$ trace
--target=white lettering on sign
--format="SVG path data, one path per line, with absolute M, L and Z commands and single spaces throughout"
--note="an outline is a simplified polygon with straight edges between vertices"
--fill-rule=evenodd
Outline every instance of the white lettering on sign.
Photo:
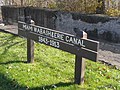
M 36 27 L 31 26 L 29 25 L 23 24 L 23 29 L 34 32 L 35 33 L 41 34 L 52 37 L 53 38 L 58 39 L 64 41 L 64 35 L 59 33 L 48 30 Z
M 55 39 L 56 39 L 69 43 L 80 46 L 85 47 L 83 40 L 77 38 L 66 34 L 54 31 L 50 29 L 45 28 L 32 25 L 27 24 L 23 24 L 22 27 L 24 29 L 37 34 L 43 35 L 54 38 Z M 40 39 L 39 43 L 40 42 L 47 43 L 45 38 L 45 41 L 44 39 Z M 56 43 L 55 44 L 51 42 L 52 44 L 51 45 L 58 47 L 60 46 L 58 45 L 60 44 Z
M 59 42 L 54 40 L 50 40 L 47 38 L 40 36 L 38 38 L 40 43 L 42 43 L 52 46 L 56 48 L 59 48 L 60 46 Z
M 39 35 L 38 39 L 39 37 L 39 42 L 43 43 L 48 44 L 49 42 L 47 38 L 41 37 Z
M 23 28 L 26 30 L 31 31 L 33 30 L 33 27 L 29 25 L 23 24 Z
M 84 43 L 83 45 L 83 40 L 76 38 L 68 36 L 66 36 L 65 39 L 66 42 L 71 43 L 77 45 L 79 45 L 85 47 Z
M 54 40 L 50 40 L 50 46 L 52 46 L 56 48 L 59 48 L 60 46 L 59 42 L 57 42 Z

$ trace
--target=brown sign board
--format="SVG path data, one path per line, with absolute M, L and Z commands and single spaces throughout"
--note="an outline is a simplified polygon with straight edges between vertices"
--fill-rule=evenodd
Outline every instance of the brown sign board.
M 43 27 L 34 25 L 32 24 L 28 24 L 24 22 L 19 21 L 18 24 L 18 35 L 28 38 L 37 42 L 42 43 L 46 45 L 51 46 L 58 49 L 68 52 L 73 54 L 83 56 L 81 57 L 86 58 L 96 62 L 97 61 L 98 51 L 99 46 L 99 42 L 92 40 L 88 39 L 78 38 L 76 36 L 62 32 L 58 31 Z

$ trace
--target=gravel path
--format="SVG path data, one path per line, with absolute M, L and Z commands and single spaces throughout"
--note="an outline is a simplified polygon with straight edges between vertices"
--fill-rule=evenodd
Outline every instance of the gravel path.
M 100 44 L 99 57 L 98 59 L 101 61 L 102 61 L 108 64 L 116 66 L 118 68 L 120 68 L 120 43 L 112 43 L 101 40 L 100 39 Z

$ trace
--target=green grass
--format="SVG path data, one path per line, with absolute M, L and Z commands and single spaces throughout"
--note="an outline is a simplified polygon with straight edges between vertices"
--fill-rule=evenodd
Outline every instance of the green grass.
M 75 56 L 66 52 L 59 50 L 37 43 L 35 43 L 35 61 L 33 64 L 29 64 L 25 63 L 26 61 L 26 40 L 9 34 L 7 34 L 0 32 L 0 90 L 120 90 L 120 70 L 116 70 L 115 68 L 108 66 L 99 62 L 95 63 L 88 60 L 86 60 L 86 62 L 85 83 L 82 85 L 76 85 L 72 82 L 74 82 L 74 70 Z

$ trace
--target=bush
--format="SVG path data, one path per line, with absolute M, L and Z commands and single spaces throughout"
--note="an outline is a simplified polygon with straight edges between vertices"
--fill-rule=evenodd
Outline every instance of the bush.
M 95 13 L 96 9 L 97 8 L 99 4 L 97 0 L 77 0 L 73 1 L 73 0 L 72 1 L 70 0 L 68 1 L 63 1 L 56 3 L 58 7 L 58 9 L 63 10 L 71 11 L 78 12 L 93 13 Z
M 102 13 L 104 13 L 111 16 L 120 16 L 120 10 L 118 9 L 120 6 L 116 5 L 117 4 L 119 3 L 116 3 L 116 0 L 115 1 L 111 0 L 5 0 L 6 4 L 7 2 L 11 4 L 12 3 L 14 5 L 32 6 L 37 7 L 42 7 L 56 9 L 68 11 L 80 12 L 87 13 L 96 13 L 96 12 L 104 14 Z
M 119 3 L 116 2 L 116 0 L 114 1 L 113 0 L 106 0 L 106 1 L 108 4 L 106 4 L 108 6 L 106 7 L 106 12 L 105 12 L 107 15 L 109 15 L 109 16 L 120 16 L 120 9 L 119 8 L 120 6 L 119 5 L 120 5 L 120 0 Z M 117 5 L 118 4 L 118 5 Z
M 110 16 L 120 16 L 120 10 L 112 8 L 111 8 L 107 10 L 106 9 L 106 14 Z

